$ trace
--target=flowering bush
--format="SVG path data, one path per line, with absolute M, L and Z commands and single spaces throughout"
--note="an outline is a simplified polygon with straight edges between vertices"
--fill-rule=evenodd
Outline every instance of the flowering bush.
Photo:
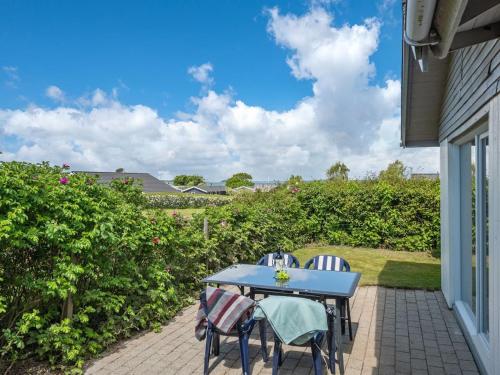
M 113 183 L 110 188 L 96 183 L 91 176 L 66 173 L 67 167 L 51 167 L 47 164 L 12 163 L 0 163 L 0 331 L 0 370 L 4 370 L 13 362 L 31 355 L 48 360 L 54 365 L 81 368 L 85 357 L 97 353 L 110 343 L 134 330 L 157 326 L 171 317 L 182 304 L 179 295 L 184 295 L 205 271 L 201 252 L 203 247 L 195 242 L 202 236 L 180 228 L 184 225 L 168 215 L 159 213 L 154 220 L 147 219 L 142 212 L 142 192 L 132 184 Z M 185 264 L 191 272 L 180 271 Z
M 176 193 L 172 193 L 170 194 L 146 194 L 145 196 L 148 208 L 164 208 L 171 209 L 194 208 L 201 208 L 209 206 L 223 206 L 231 202 L 231 196 L 200 194 Z

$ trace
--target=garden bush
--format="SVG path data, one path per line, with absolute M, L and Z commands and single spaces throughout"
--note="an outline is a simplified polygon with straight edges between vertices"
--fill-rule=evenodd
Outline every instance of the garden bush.
M 178 209 L 189 208 L 203 208 L 209 206 L 222 206 L 230 203 L 232 197 L 220 195 L 198 194 L 178 193 L 156 194 L 144 194 L 148 208 Z
M 439 181 L 418 179 L 420 180 L 403 180 L 391 183 L 377 180 L 357 181 L 317 182 L 303 184 L 297 196 L 308 218 L 316 222 L 315 233 L 310 234 L 317 241 L 325 241 L 331 244 L 355 246 L 378 247 L 397 250 L 420 251 L 430 251 L 440 247 L 440 204 Z
M 218 250 L 222 251 L 222 258 L 218 257 L 217 261 L 252 260 L 267 252 L 274 251 L 279 247 L 291 250 L 310 242 L 322 242 L 337 245 L 358 246 L 413 251 L 431 251 L 439 248 L 440 231 L 439 212 L 439 182 L 427 180 L 405 180 L 394 182 L 371 180 L 369 181 L 323 181 L 295 184 L 291 186 L 283 186 L 271 192 L 250 194 L 237 198 L 230 204 L 224 207 L 207 209 L 205 213 L 209 220 L 211 232 L 207 250 L 213 255 Z M 201 223 L 194 221 L 195 226 Z
M 159 213 L 156 218 L 148 219 L 143 215 L 142 194 L 139 188 L 127 180 L 115 181 L 108 187 L 96 183 L 95 179 L 90 176 L 67 173 L 64 168 L 13 162 L 0 164 L 0 330 L 0 368 L 6 369 L 17 360 L 34 355 L 66 370 L 79 372 L 85 358 L 99 352 L 110 343 L 138 329 L 154 328 L 171 317 L 181 306 L 183 297 L 205 271 L 203 263 L 203 247 L 196 243 L 203 238 L 197 233 L 190 233 L 182 219 Z
M 264 193 L 260 192 L 242 195 L 226 206 L 207 208 L 203 214 L 195 214 L 189 225 L 202 229 L 204 217 L 208 218 L 209 230 L 209 240 L 205 242 L 209 269 L 216 269 L 237 262 L 254 262 L 262 255 L 280 248 L 286 251 L 290 251 L 311 241 L 309 234 L 313 232 L 309 227 L 312 223 L 306 216 L 306 212 L 302 209 L 299 201 L 292 195 L 284 191 L 273 193 Z

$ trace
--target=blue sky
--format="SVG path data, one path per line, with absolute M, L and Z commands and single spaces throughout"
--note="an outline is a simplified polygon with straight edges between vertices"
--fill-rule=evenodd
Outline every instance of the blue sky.
M 31 101 L 45 105 L 52 105 L 44 93 L 47 86 L 56 85 L 75 97 L 98 87 L 106 91 L 118 86 L 121 101 L 131 104 L 141 103 L 154 107 L 163 115 L 170 115 L 179 110 L 189 110 L 189 97 L 198 93 L 199 85 L 189 77 L 186 70 L 189 66 L 210 62 L 215 66 L 215 90 L 231 89 L 248 103 L 279 110 L 288 108 L 301 98 L 311 94 L 311 83 L 295 80 L 285 62 L 288 51 L 277 47 L 266 31 L 267 18 L 263 9 L 278 6 L 284 12 L 304 13 L 309 7 L 309 2 L 303 1 L 157 1 L 32 1 L 4 1 L 0 6 L 0 66 L 16 67 L 19 80 L 14 87 L 3 84 L 0 90 L 0 102 L 3 107 L 14 108 L 23 107 Z M 382 11 L 380 2 L 364 0 L 336 3 L 328 6 L 335 14 L 335 24 L 358 23 L 369 17 L 380 17 L 383 22 L 381 44 L 373 59 L 377 67 L 377 81 L 389 76 L 398 78 L 400 74 L 400 3 L 396 1 Z
M 245 105 L 283 114 L 295 108 L 306 98 L 315 97 L 314 84 L 322 80 L 317 73 L 295 74 L 286 60 L 293 56 L 305 62 L 310 51 L 302 51 L 294 44 L 292 31 L 281 39 L 270 25 L 289 15 L 301 20 L 317 8 L 330 17 L 331 30 L 341 30 L 344 25 L 348 32 L 355 32 L 355 25 L 365 25 L 367 19 L 376 19 L 377 47 L 366 46 L 367 62 L 356 74 L 369 77 L 360 91 L 385 86 L 388 79 L 399 81 L 401 59 L 400 55 L 401 3 L 395 0 L 314 2 L 306 1 L 105 1 L 6 1 L 0 3 L 0 109 L 5 112 L 0 118 L 0 147 L 10 152 L 9 157 L 34 161 L 43 158 L 59 163 L 63 157 L 79 167 L 113 168 L 116 163 L 148 170 L 155 174 L 168 177 L 181 171 L 196 172 L 198 162 L 176 164 L 172 157 L 165 159 L 166 167 L 136 158 L 130 160 L 97 161 L 95 155 L 84 155 L 85 142 L 74 139 L 61 146 L 61 153 L 44 155 L 42 149 L 52 147 L 9 125 L 14 111 L 26 114 L 34 107 L 54 116 L 59 115 L 62 108 L 73 108 L 85 116 L 114 102 L 132 111 L 138 104 L 154 111 L 165 124 L 147 126 L 165 127 L 170 122 L 188 117 L 199 125 L 219 129 L 214 139 L 224 139 L 220 149 L 225 148 L 225 156 L 220 155 L 218 172 L 203 165 L 199 169 L 214 179 L 243 167 L 263 178 L 271 171 L 259 172 L 260 156 L 246 157 L 233 145 L 222 120 L 209 124 L 206 119 L 197 120 L 192 117 L 201 110 L 199 101 L 213 92 L 218 98 L 228 96 L 228 110 L 241 100 Z M 291 162 L 279 176 L 293 172 L 319 176 L 324 165 L 311 162 L 310 156 L 320 150 L 311 150 L 296 140 L 287 140 L 286 149 L 300 159 L 300 167 L 295 171 Z M 210 63 L 208 82 L 201 82 L 188 73 L 188 68 Z M 82 105 L 82 98 L 91 99 L 99 88 L 109 99 L 108 104 Z M 53 128 L 46 120 L 27 120 L 33 127 L 32 121 L 41 121 L 38 127 Z M 280 18 L 273 18 L 268 9 L 277 9 Z M 38 150 L 19 150 L 23 145 L 30 147 L 38 146 Z M 49 94 L 50 86 L 58 88 L 57 95 Z M 348 152 L 358 162 L 359 152 Z M 294 147 L 299 148 L 302 156 L 297 156 Z M 318 39 L 310 43 L 324 43 Z M 343 54 L 342 48 L 334 53 Z M 387 116 L 394 116 L 391 109 Z M 100 153 L 97 147 L 92 153 Z

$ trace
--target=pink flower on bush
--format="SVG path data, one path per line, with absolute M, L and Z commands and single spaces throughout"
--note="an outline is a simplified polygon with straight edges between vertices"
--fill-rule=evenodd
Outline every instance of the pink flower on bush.
M 291 190 L 291 192 L 295 194 L 296 193 L 300 191 L 300 189 L 296 187 L 293 187 Z
M 152 243 L 155 245 L 156 245 L 160 243 L 160 239 L 159 237 L 155 237 L 152 239 Z
M 228 224 L 227 221 L 223 220 L 220 222 L 220 225 L 223 227 L 227 227 Z
M 70 165 L 66 163 L 65 162 L 62 166 L 63 169 L 69 169 L 70 167 Z
M 174 210 L 172 213 L 172 216 L 175 217 L 178 215 L 177 211 Z
M 59 179 L 60 184 L 61 184 L 65 185 L 69 183 L 69 179 L 67 177 L 63 177 Z

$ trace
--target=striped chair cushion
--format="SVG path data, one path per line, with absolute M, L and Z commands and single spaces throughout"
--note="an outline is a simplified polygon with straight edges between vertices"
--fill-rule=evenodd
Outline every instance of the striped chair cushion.
M 274 266 L 274 262 L 276 258 L 276 254 L 268 254 L 263 257 L 265 258 L 264 263 L 265 265 L 270 267 Z M 283 254 L 283 260 L 284 260 L 286 265 L 289 267 L 292 265 L 292 257 L 291 257 L 287 254 Z
M 275 263 L 275 259 L 277 255 L 276 253 L 271 253 L 266 255 L 257 263 L 260 265 L 264 265 L 272 267 Z M 286 253 L 282 255 L 285 263 L 288 267 L 292 267 L 294 261 L 294 257 L 291 255 Z
M 340 271 L 350 271 L 350 267 L 347 261 L 340 257 L 328 255 L 322 255 L 314 257 L 312 260 L 314 270 Z M 310 266 L 310 262 L 309 260 L 305 266 Z

